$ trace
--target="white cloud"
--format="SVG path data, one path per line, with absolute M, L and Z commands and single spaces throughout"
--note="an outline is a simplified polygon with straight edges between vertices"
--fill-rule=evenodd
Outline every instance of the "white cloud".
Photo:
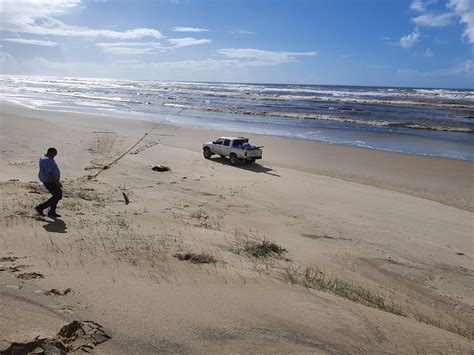
M 177 72 L 184 71 L 192 73 L 201 71 L 212 71 L 217 73 L 220 71 L 232 71 L 245 68 L 265 67 L 277 65 L 282 63 L 274 61 L 257 60 L 245 61 L 241 61 L 237 59 L 206 59 L 204 60 L 188 60 L 172 62 L 162 62 L 140 63 L 137 64 L 136 69 L 155 71 L 164 71 L 168 70 Z
M 474 60 L 470 59 L 459 63 L 450 68 L 437 69 L 430 71 L 421 71 L 414 69 L 399 69 L 396 73 L 403 74 L 411 75 L 436 76 L 453 76 L 460 75 L 465 77 L 469 77 L 474 76 Z
M 449 0 L 448 5 L 456 14 L 456 15 L 460 17 L 460 22 L 466 26 L 463 36 L 466 38 L 469 43 L 474 44 L 474 0 Z
M 205 39 L 185 38 L 175 38 L 173 39 L 168 39 L 169 42 L 176 48 L 187 46 L 198 45 L 210 43 L 213 41 L 209 39 Z
M 458 73 L 473 74 L 474 74 L 474 60 L 472 59 L 470 59 L 460 63 L 454 68 L 454 72 Z
M 15 59 L 11 54 L 3 52 L 0 52 L 0 64 L 2 64 L 2 66 L 12 66 L 17 65 L 17 61 Z
M 161 44 L 157 42 L 105 42 L 103 43 L 96 43 L 96 46 L 100 47 L 104 53 L 113 54 L 139 55 L 140 54 L 155 53 L 157 49 L 161 48 Z
M 21 44 L 25 44 L 41 46 L 56 46 L 59 44 L 56 42 L 45 40 L 36 40 L 30 39 L 12 38 L 7 38 L 2 40 L 7 41 Z
M 123 64 L 127 65 L 130 64 L 135 64 L 142 63 L 142 61 L 138 60 L 116 60 L 118 61 L 113 61 L 112 64 L 120 65 Z
M 235 49 L 232 48 L 228 49 L 222 49 L 218 50 L 219 53 L 227 57 L 233 58 L 246 59 L 257 59 L 267 61 L 281 62 L 285 62 L 294 61 L 294 57 L 299 56 L 314 56 L 318 54 L 318 53 L 314 51 L 308 52 L 275 52 L 256 49 Z
M 433 56 L 433 53 L 431 49 L 429 48 L 427 48 L 424 53 L 424 56 L 429 58 Z
M 435 27 L 444 27 L 452 23 L 453 18 L 454 20 L 455 14 L 453 13 L 446 13 L 438 15 L 431 14 L 427 14 L 421 15 L 412 19 L 412 20 L 415 24 L 420 26 Z
M 113 47 L 103 48 L 103 52 L 110 54 L 114 54 L 133 55 L 137 55 L 150 53 L 154 50 L 151 48 L 129 47 L 124 47 L 116 46 L 118 47 Z
M 0 30 L 11 32 L 41 35 L 67 36 L 82 37 L 100 37 L 120 39 L 124 40 L 129 39 L 137 39 L 146 37 L 163 38 L 161 32 L 155 29 L 139 28 L 123 31 L 117 31 L 105 29 L 94 29 L 86 27 L 68 25 L 63 22 L 51 16 L 64 15 L 80 5 L 81 0 L 36 0 L 34 1 L 2 1 L 2 20 L 0 23 Z
M 98 42 L 100 43 L 96 43 L 96 46 L 103 48 L 124 47 L 147 47 L 160 48 L 161 46 L 162 45 L 158 42 Z
M 433 2 L 431 1 L 426 1 L 418 0 L 414 0 L 410 6 L 410 9 L 417 11 L 422 12 L 426 11 L 427 6 L 428 6 Z
M 421 35 L 417 27 L 411 34 L 409 34 L 402 37 L 401 37 L 399 42 L 401 47 L 405 48 L 409 48 L 413 46 L 419 39 Z
M 157 53 L 157 50 L 162 51 L 161 52 L 187 46 L 197 45 L 209 43 L 212 41 L 208 39 L 180 38 L 178 39 L 167 39 L 173 46 L 162 46 L 162 44 L 158 42 L 104 42 L 96 43 L 96 46 L 100 47 L 103 52 L 111 54 L 127 54 L 131 55 L 138 54 L 146 54 Z
M 52 61 L 39 57 L 18 63 L 8 56 L 3 56 L 0 52 L 0 64 L 2 64 L 2 57 L 9 65 L 0 65 L 0 73 L 9 74 L 39 75 L 97 77 L 146 79 L 169 80 L 200 80 L 205 81 L 234 80 L 245 77 L 247 81 L 254 79 L 255 73 L 249 75 L 249 70 L 256 68 L 272 67 L 283 63 L 274 61 L 258 60 L 218 59 L 191 60 L 159 62 L 147 62 L 136 60 L 118 60 L 109 64 L 103 64 L 96 62 L 66 62 Z
M 172 30 L 172 31 L 177 32 L 207 32 L 211 30 L 202 28 L 189 27 L 174 27 Z
M 250 35 L 255 33 L 250 31 L 244 30 L 238 30 L 230 32 L 232 34 L 241 34 Z

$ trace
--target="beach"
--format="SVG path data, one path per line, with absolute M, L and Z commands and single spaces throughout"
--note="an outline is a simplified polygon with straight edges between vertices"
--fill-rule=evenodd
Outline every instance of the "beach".
M 163 123 L 68 112 L 37 110 L 2 101 L 0 119 L 2 226 L 0 233 L 0 351 L 15 343 L 30 343 L 36 338 L 53 338 L 66 323 L 91 321 L 100 325 L 108 336 L 93 344 L 91 351 L 104 354 L 161 353 L 472 353 L 474 311 L 473 232 L 473 161 L 400 153 L 304 140 L 168 125 Z M 63 175 L 64 197 L 57 208 L 62 217 L 55 220 L 35 215 L 33 207 L 49 195 L 37 180 L 38 158 L 52 145 L 60 152 L 56 159 Z M 263 145 L 263 159 L 252 165 L 231 166 L 228 160 L 215 156 L 209 161 L 202 156 L 202 143 L 226 136 L 246 135 L 254 145 Z M 266 240 L 283 248 L 266 256 L 256 255 L 253 248 Z M 160 172 L 151 170 L 156 165 L 168 166 L 170 171 Z

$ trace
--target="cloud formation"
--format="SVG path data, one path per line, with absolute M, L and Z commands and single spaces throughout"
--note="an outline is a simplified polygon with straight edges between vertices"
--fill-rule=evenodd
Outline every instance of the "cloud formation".
M 229 33 L 234 34 L 238 34 L 251 35 L 255 33 L 247 30 L 235 30 L 237 31 L 232 31 Z
M 294 57 L 301 56 L 314 56 L 318 54 L 318 53 L 314 51 L 308 52 L 275 52 L 256 49 L 239 49 L 232 48 L 228 49 L 221 49 L 217 51 L 224 56 L 231 58 L 248 59 L 257 59 L 266 61 L 277 62 L 284 62 L 295 61 Z
M 466 26 L 463 35 L 469 43 L 474 44 L 474 0 L 449 0 L 448 5 L 456 14 L 459 18 L 460 23 L 464 24 Z
M 101 48 L 104 53 L 113 54 L 136 55 L 142 54 L 155 53 L 157 49 L 162 49 L 160 42 L 106 42 L 104 43 L 96 43 L 97 47 Z
M 421 15 L 412 19 L 412 20 L 415 24 L 419 26 L 434 27 L 444 27 L 452 23 L 452 22 L 456 15 L 453 13 L 445 13 L 443 14 L 437 15 L 431 14 L 427 14 Z
M 188 46 L 198 45 L 210 43 L 213 41 L 209 39 L 198 39 L 192 38 L 188 37 L 190 38 L 176 38 L 168 39 L 168 43 L 169 41 L 173 46 L 175 48 L 183 47 Z
M 58 44 L 57 42 L 45 40 L 24 39 L 21 38 L 4 38 L 6 39 L 2 39 L 5 41 L 22 44 L 34 45 L 41 46 L 49 46 L 47 47 L 57 46 Z
M 399 41 L 401 47 L 406 48 L 411 48 L 419 39 L 421 35 L 417 27 L 412 33 L 401 37 Z
M 460 23 L 465 26 L 463 37 L 467 39 L 468 43 L 474 44 L 474 0 L 447 0 L 446 7 L 448 11 L 443 13 L 436 14 L 432 12 L 428 12 L 427 7 L 437 2 L 434 0 L 429 0 L 425 1 L 421 0 L 415 0 L 410 4 L 410 9 L 420 12 L 422 14 L 411 19 L 417 26 L 434 27 L 438 28 L 447 26 L 453 23 L 456 18 L 458 18 Z
M 410 6 L 410 9 L 417 11 L 422 12 L 426 11 L 427 6 L 432 2 L 430 1 L 428 1 L 414 0 Z
M 172 31 L 177 32 L 206 32 L 210 31 L 209 29 L 190 27 L 174 27 L 173 26 Z
M 2 2 L 2 20 L 0 23 L 0 30 L 11 32 L 41 35 L 84 37 L 101 37 L 125 40 L 130 39 L 139 39 L 145 37 L 163 38 L 161 32 L 155 29 L 143 28 L 139 28 L 123 31 L 119 31 L 104 29 L 94 29 L 86 27 L 68 25 L 61 21 L 54 18 L 52 16 L 63 15 L 80 4 L 81 0 L 36 0 L 34 1 L 8 1 Z

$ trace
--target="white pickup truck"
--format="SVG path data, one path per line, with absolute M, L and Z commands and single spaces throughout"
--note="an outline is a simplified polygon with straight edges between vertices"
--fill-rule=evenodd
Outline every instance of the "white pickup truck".
M 218 154 L 223 158 L 229 156 L 231 165 L 235 165 L 240 161 L 244 161 L 248 163 L 252 163 L 256 160 L 262 158 L 262 146 L 253 146 L 249 144 L 249 139 L 242 137 L 222 137 L 212 142 L 205 143 L 202 147 L 204 157 L 209 160 L 213 154 Z

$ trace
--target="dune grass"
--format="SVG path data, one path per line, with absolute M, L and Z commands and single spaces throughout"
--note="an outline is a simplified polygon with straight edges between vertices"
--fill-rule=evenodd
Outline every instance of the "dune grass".
M 436 320 L 430 317 L 411 312 L 406 312 L 398 305 L 393 302 L 389 302 L 383 295 L 376 294 L 368 289 L 349 281 L 338 278 L 333 278 L 329 277 L 317 267 L 310 266 L 300 268 L 288 267 L 285 269 L 286 273 L 286 279 L 293 284 L 300 285 L 309 288 L 331 293 L 335 295 L 343 297 L 351 301 L 400 316 L 408 318 L 412 318 L 419 322 L 427 324 L 464 337 L 470 340 L 474 339 L 474 331 L 472 326 L 459 323 L 447 323 L 440 320 Z
M 361 286 L 339 278 L 329 278 L 318 268 L 313 266 L 301 268 L 286 268 L 286 274 L 287 280 L 294 284 L 302 285 L 302 286 L 327 292 L 346 298 L 354 302 L 362 304 L 366 306 L 378 309 L 401 316 L 406 316 L 399 306 L 387 301 L 384 297 L 369 290 Z
M 287 250 L 281 246 L 275 243 L 265 239 L 261 241 L 246 241 L 243 247 L 238 250 L 239 252 L 243 252 L 252 257 L 257 258 L 267 258 L 281 255 L 287 252 Z

